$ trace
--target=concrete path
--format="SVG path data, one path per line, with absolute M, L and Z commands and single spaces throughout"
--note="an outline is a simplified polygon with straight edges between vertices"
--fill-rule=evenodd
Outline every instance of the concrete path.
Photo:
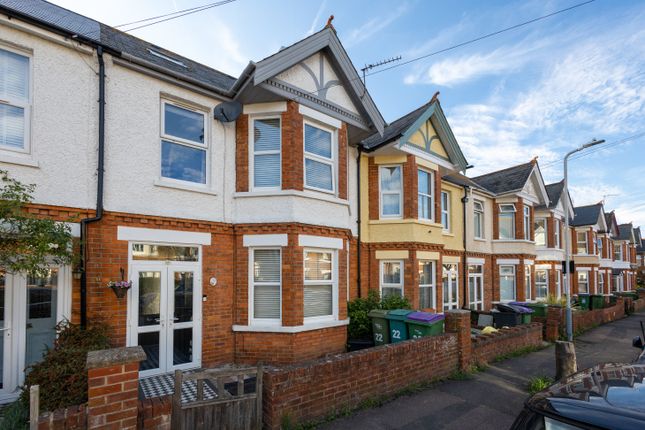
M 318 428 L 327 430 L 344 429 L 360 430 L 393 429 L 460 429 L 471 428 L 496 430 L 509 428 L 520 411 L 527 396 L 527 385 L 530 378 L 537 376 L 548 376 L 553 378 L 555 374 L 554 345 L 526 356 L 491 364 L 485 372 L 479 373 L 466 380 L 451 380 L 441 383 L 434 388 L 409 396 L 402 396 L 377 408 L 360 411 L 348 417 L 337 419 Z M 641 334 L 639 320 L 645 321 L 645 312 L 590 330 L 575 340 L 579 370 L 604 362 L 632 362 L 638 355 L 638 350 L 631 346 L 631 338 Z

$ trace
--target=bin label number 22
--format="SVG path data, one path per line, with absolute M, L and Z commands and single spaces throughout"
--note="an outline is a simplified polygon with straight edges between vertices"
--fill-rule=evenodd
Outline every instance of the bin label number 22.
M 376 342 L 383 342 L 383 334 L 381 333 L 375 333 L 375 338 Z
M 392 332 L 392 338 L 395 339 L 401 339 L 401 334 L 400 330 L 393 329 Z

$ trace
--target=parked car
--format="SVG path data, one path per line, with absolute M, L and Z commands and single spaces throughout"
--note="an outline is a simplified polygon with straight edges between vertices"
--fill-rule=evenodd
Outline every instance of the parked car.
M 559 430 L 582 429 L 605 429 L 620 430 L 645 429 L 645 385 L 642 381 L 645 377 L 645 362 L 637 362 L 630 364 L 609 363 L 598 365 L 575 374 L 532 396 L 525 404 L 524 408 L 511 427 L 512 430 Z

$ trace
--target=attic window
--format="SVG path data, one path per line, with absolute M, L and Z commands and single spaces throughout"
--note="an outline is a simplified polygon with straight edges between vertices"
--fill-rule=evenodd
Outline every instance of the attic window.
M 152 49 L 148 49 L 148 52 L 153 55 L 160 58 L 178 65 L 185 68 L 187 67 L 182 61 L 171 57 L 160 52 Z

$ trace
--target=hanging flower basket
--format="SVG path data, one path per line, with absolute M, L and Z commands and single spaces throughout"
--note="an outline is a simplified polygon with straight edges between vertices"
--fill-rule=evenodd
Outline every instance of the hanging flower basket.
M 121 280 L 123 281 L 110 281 L 107 286 L 113 290 L 117 298 L 124 298 L 127 293 L 128 289 L 130 289 L 132 285 L 132 281 L 127 281 Z

